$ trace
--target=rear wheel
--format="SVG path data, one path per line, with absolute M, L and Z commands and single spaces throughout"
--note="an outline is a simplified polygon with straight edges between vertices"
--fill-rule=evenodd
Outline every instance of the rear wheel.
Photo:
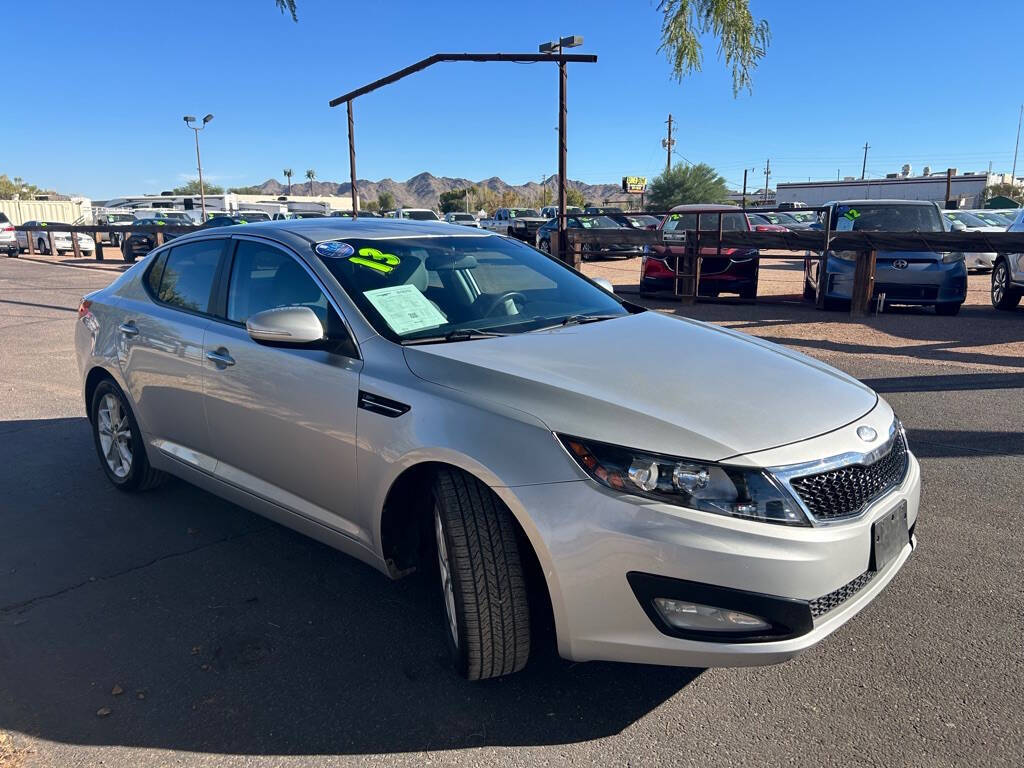
M 511 514 L 489 488 L 475 478 L 459 470 L 440 470 L 433 485 L 433 523 L 448 643 L 457 671 L 472 681 L 515 673 L 525 667 L 530 651 L 530 615 L 526 584 L 516 536 L 517 530 Z
M 37 249 L 38 253 L 43 254 L 47 254 L 47 245 L 45 240 L 40 238 L 37 242 Z
M 92 397 L 90 413 L 95 446 L 105 473 L 114 486 L 124 491 L 142 491 L 155 487 L 164 481 L 167 475 L 150 467 L 138 425 L 122 391 L 112 380 L 106 379 L 98 385 Z
M 991 280 L 991 301 L 994 308 L 1001 310 L 1014 310 L 1021 301 L 1021 291 L 1013 286 L 1010 282 L 1010 276 L 1007 264 L 1004 259 L 999 259 L 993 270 Z

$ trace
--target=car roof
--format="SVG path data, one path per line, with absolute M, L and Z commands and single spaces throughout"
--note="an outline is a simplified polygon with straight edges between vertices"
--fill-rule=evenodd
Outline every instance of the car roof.
M 741 208 L 737 206 L 718 204 L 684 204 L 671 207 L 670 212 L 723 211 L 733 211 L 742 212 Z
M 404 219 L 377 218 L 322 217 L 320 218 L 273 220 L 248 223 L 243 228 L 225 227 L 224 234 L 250 234 L 263 236 L 283 242 L 297 244 L 302 241 L 315 243 L 344 238 L 387 239 L 432 236 L 485 237 L 498 237 L 488 230 L 479 230 L 437 221 L 420 221 Z M 185 242 L 186 238 L 199 238 L 218 231 L 216 226 L 174 239 L 176 243 Z
M 928 206 L 936 206 L 935 202 L 923 200 L 885 199 L 849 199 L 845 200 L 839 200 L 831 201 L 825 205 L 842 204 L 856 204 L 860 205 L 877 204 L 898 204 Z

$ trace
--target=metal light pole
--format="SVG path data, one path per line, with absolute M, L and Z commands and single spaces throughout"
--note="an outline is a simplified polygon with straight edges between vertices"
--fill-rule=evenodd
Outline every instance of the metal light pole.
M 1022 120 L 1024 120 L 1024 104 L 1022 104 L 1020 110 L 1018 124 L 1017 135 L 1015 147 L 1014 158 L 1011 175 L 1011 188 L 1016 188 L 1016 170 L 1018 153 L 1020 141 L 1021 127 Z
M 202 219 L 204 223 L 206 220 L 205 195 L 202 173 L 200 152 L 198 134 L 214 117 L 212 114 L 208 114 L 203 117 L 201 124 L 197 126 L 193 124 L 197 121 L 195 116 L 185 115 L 183 119 L 189 129 L 193 130 L 195 134 L 195 142 L 197 158 L 197 165 L 199 180 L 201 201 Z
M 567 70 L 565 60 L 560 60 L 559 65 L 559 108 L 558 141 L 559 148 L 558 161 L 558 258 L 565 263 L 567 248 L 567 219 L 566 215 L 567 201 L 566 181 L 567 149 Z M 577 47 L 583 44 L 582 36 L 573 35 L 562 37 L 556 42 L 550 42 L 539 45 L 539 53 L 561 54 L 564 47 Z

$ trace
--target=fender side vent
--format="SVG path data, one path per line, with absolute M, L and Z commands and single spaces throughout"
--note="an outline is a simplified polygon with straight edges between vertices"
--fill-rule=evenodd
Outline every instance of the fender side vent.
M 409 405 L 390 399 L 379 396 L 360 390 L 358 397 L 358 407 L 390 418 L 397 418 L 408 412 L 412 408 Z

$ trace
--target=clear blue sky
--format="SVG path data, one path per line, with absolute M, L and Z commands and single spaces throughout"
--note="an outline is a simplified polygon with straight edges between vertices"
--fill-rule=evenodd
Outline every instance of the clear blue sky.
M 282 16 L 270 0 L 177 0 L 170 4 L 7 0 L 2 15 L 5 65 L 0 98 L 8 106 L 0 126 L 0 171 L 48 187 L 97 198 L 169 188 L 194 175 L 194 147 L 181 115 L 213 113 L 217 116 L 201 136 L 205 174 L 225 186 L 259 183 L 291 166 L 299 179 L 311 167 L 323 181 L 348 179 L 345 109 L 328 109 L 328 99 L 438 51 L 535 51 L 538 43 L 562 34 L 584 35 L 584 51 L 598 54 L 598 64 L 569 66 L 569 175 L 588 182 L 615 182 L 623 175 L 656 175 L 665 165 L 660 143 L 669 111 L 678 121 L 676 151 L 691 162 L 710 162 L 735 186 L 741 183 L 744 167 L 762 169 L 772 157 L 772 182 L 859 174 L 864 141 L 869 141 L 868 174 L 883 175 L 908 162 L 915 167 L 1010 170 L 1019 107 L 1024 97 L 1021 50 L 1024 4 L 1019 0 L 990 0 L 975 6 L 943 0 L 864 0 L 853 5 L 752 0 L 753 11 L 770 22 L 773 42 L 754 78 L 754 92 L 733 99 L 729 75 L 709 41 L 702 73 L 676 84 L 658 47 L 660 23 L 655 0 L 517 3 L 298 0 L 299 23 Z M 444 64 L 361 99 L 355 103 L 359 177 L 405 179 L 422 171 L 477 180 L 494 175 L 516 184 L 556 172 L 557 77 L 554 65 Z

